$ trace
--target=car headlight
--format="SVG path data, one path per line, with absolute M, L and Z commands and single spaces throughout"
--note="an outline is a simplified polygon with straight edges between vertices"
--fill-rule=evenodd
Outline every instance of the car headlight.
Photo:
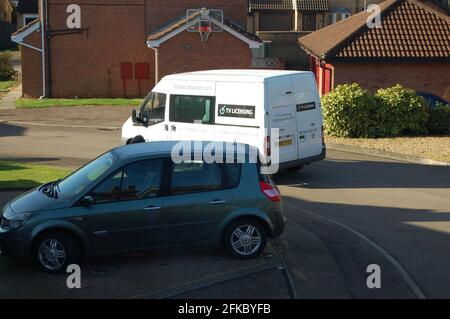
M 8 218 L 3 217 L 0 222 L 0 225 L 2 229 L 8 230 L 20 228 L 29 218 L 31 215 L 31 213 L 23 213 L 21 214 L 17 214 L 13 215 Z

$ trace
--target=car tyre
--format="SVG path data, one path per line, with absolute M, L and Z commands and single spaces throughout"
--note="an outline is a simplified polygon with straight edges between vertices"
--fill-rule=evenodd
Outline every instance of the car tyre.
M 65 273 L 68 265 L 75 264 L 79 262 L 81 255 L 80 249 L 75 241 L 72 237 L 62 233 L 56 232 L 50 232 L 45 234 L 38 239 L 34 245 L 33 256 L 35 263 L 45 272 L 53 274 L 58 274 Z
M 299 166 L 290 167 L 286 169 L 288 172 L 292 173 L 296 173 L 300 171 L 304 168 L 304 165 L 297 165 Z
M 228 253 L 234 258 L 243 260 L 255 258 L 263 252 L 267 243 L 267 232 L 264 226 L 257 221 L 250 218 L 243 218 L 231 223 L 227 228 L 224 235 L 224 246 Z

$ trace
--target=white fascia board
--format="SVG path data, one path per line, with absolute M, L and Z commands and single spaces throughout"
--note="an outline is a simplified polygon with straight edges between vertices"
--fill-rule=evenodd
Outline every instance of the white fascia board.
M 236 31 L 224 24 L 217 20 L 213 18 L 210 20 L 215 24 L 220 27 L 225 31 L 231 34 L 242 41 L 248 44 L 250 48 L 260 48 L 263 44 L 263 43 L 249 39 L 242 34 Z M 161 39 L 147 41 L 148 48 L 158 48 L 161 44 L 175 36 L 188 29 L 187 28 L 186 25 L 184 25 L 171 32 L 160 38 Z M 196 18 L 189 23 L 189 26 L 191 26 L 198 22 L 199 18 Z

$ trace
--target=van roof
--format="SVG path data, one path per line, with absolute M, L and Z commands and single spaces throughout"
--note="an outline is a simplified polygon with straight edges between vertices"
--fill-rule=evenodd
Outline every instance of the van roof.
M 190 143 L 188 144 L 182 144 L 183 148 L 183 151 L 188 151 L 186 148 L 190 147 L 191 151 L 195 151 L 198 144 L 202 146 L 200 152 L 202 152 L 209 143 L 221 143 L 223 151 L 227 149 L 224 142 L 210 141 L 161 141 L 159 142 L 153 142 L 139 143 L 121 146 L 110 151 L 120 160 L 128 160 L 149 155 L 167 155 L 171 154 L 173 148 L 179 143 Z M 236 154 L 249 154 L 251 148 L 255 150 L 257 149 L 255 147 L 240 143 L 230 143 L 235 145 L 233 152 Z M 243 146 L 238 148 L 237 145 Z
M 297 71 L 275 70 L 251 69 L 224 69 L 222 70 L 218 70 L 198 71 L 175 74 L 166 76 L 165 79 L 174 80 L 192 80 L 215 81 L 225 81 L 248 82 L 264 82 L 266 79 L 298 74 L 311 74 L 311 71 Z

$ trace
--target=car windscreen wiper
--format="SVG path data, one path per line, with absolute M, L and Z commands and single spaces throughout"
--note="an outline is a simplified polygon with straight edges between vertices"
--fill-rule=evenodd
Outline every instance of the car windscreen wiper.
M 58 199 L 59 186 L 58 184 L 60 180 L 59 180 L 45 184 L 39 188 L 39 190 L 49 197 L 52 198 Z

